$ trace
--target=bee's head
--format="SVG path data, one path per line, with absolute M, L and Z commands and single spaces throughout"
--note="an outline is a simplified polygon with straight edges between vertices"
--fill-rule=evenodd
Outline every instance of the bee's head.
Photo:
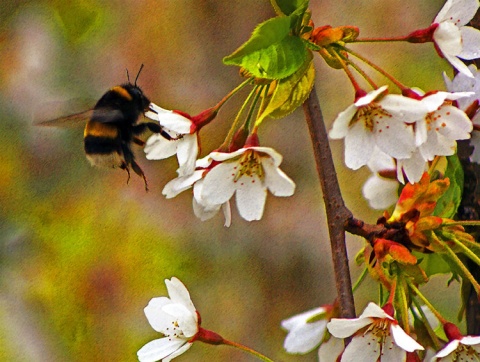
M 151 103 L 149 99 L 145 96 L 143 92 L 139 86 L 137 86 L 137 81 L 142 70 L 145 65 L 142 64 L 138 72 L 133 85 L 130 80 L 129 75 L 128 69 L 126 69 L 128 83 L 124 86 L 128 91 L 132 97 L 135 104 L 137 104 L 139 110 L 143 112 L 148 110 L 149 104 Z

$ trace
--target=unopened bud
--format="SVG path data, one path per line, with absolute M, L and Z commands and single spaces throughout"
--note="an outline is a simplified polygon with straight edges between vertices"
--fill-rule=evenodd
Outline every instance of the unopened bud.
M 248 136 L 248 131 L 243 127 L 241 127 L 235 134 L 229 146 L 228 151 L 229 152 L 234 152 L 239 149 L 244 147 L 246 141 Z

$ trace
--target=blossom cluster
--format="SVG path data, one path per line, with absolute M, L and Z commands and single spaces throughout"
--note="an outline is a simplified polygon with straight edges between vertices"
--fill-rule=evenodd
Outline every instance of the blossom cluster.
M 392 305 L 388 303 L 381 308 L 376 303 L 369 303 L 361 315 L 357 318 L 350 319 L 344 318 L 335 318 L 330 314 L 321 313 L 325 307 L 319 308 L 299 314 L 282 322 L 282 326 L 289 331 L 284 346 L 287 352 L 303 354 L 310 351 L 319 346 L 318 357 L 320 362 L 353 362 L 357 361 L 368 362 L 376 362 L 419 361 L 418 353 L 422 353 L 424 361 L 458 361 L 477 360 L 480 356 L 480 336 L 465 336 L 461 334 L 456 326 L 447 322 L 443 326 L 448 340 L 436 354 L 433 349 L 424 347 L 400 326 L 398 321 L 394 316 Z M 430 326 L 434 328 L 438 327 L 438 322 L 433 315 L 427 314 Z M 321 319 L 312 322 L 306 316 L 321 315 Z M 351 338 L 350 342 L 346 348 L 343 343 L 343 338 Z M 421 308 L 424 315 L 429 309 Z
M 447 156 L 455 154 L 457 140 L 469 139 L 473 128 L 472 122 L 465 112 L 453 105 L 453 101 L 472 96 L 472 92 L 444 92 L 438 91 L 423 95 L 412 91 L 406 96 L 387 93 L 387 86 L 383 86 L 358 98 L 355 102 L 337 117 L 329 134 L 332 139 L 345 139 L 345 162 L 348 167 L 355 170 L 369 164 L 374 173 L 383 167 L 391 167 L 395 165 L 397 179 L 404 184 L 406 178 L 412 183 L 418 182 L 427 167 L 427 163 L 434 160 L 435 156 Z
M 235 193 L 236 203 L 240 214 L 244 219 L 249 221 L 262 219 L 268 189 L 275 196 L 291 196 L 295 189 L 295 183 L 279 168 L 283 157 L 272 148 L 260 146 L 256 135 L 252 135 L 241 148 L 228 152 L 214 151 L 201 159 L 197 159 L 199 151 L 198 131 L 206 121 L 204 112 L 195 118 L 183 113 L 165 110 L 152 103 L 146 116 L 159 122 L 161 127 L 173 138 L 168 140 L 160 134 L 151 136 L 148 140 L 145 149 L 147 159 L 163 159 L 176 154 L 179 162 L 178 177 L 166 184 L 162 193 L 169 199 L 184 191 L 193 187 L 193 208 L 195 215 L 202 220 L 210 219 L 222 208 L 225 218 L 225 226 L 230 226 L 231 222 L 230 200 Z M 207 118 L 212 116 L 207 113 Z

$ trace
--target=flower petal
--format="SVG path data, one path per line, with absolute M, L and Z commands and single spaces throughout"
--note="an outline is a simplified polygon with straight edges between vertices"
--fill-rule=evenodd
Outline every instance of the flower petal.
M 364 318 L 380 318 L 389 319 L 393 321 L 395 319 L 389 315 L 380 307 L 376 304 L 372 302 L 370 302 L 359 317 L 359 319 Z
M 398 174 L 402 174 L 402 179 L 398 181 L 400 181 L 404 184 L 402 170 L 407 177 L 408 181 L 413 184 L 414 183 L 419 182 L 428 165 L 426 161 L 422 155 L 420 151 L 416 151 L 409 159 L 397 160 Z
M 395 344 L 404 350 L 409 352 L 413 352 L 415 350 L 424 350 L 423 346 L 419 344 L 411 337 L 396 323 L 392 323 L 390 327 L 391 334 Z
M 360 107 L 365 106 L 371 103 L 379 97 L 384 91 L 388 89 L 388 85 L 383 85 L 385 86 L 382 86 L 377 89 L 370 92 L 366 95 L 362 97 L 359 98 L 355 103 L 355 107 Z
M 201 220 L 201 221 L 205 221 L 212 218 L 217 214 L 220 209 L 221 205 L 213 205 L 206 207 L 208 206 L 202 205 L 196 198 L 192 198 L 192 205 L 195 216 Z
M 348 134 L 351 121 L 358 109 L 353 103 L 344 111 L 339 113 L 337 117 L 334 121 L 331 129 L 328 136 L 332 139 L 342 139 Z
M 480 58 L 480 30 L 472 27 L 467 26 L 461 28 L 463 46 L 462 50 L 458 56 L 463 59 L 470 60 Z
M 224 161 L 233 159 L 242 154 L 248 150 L 248 148 L 242 148 L 232 152 L 210 152 L 209 157 L 216 161 L 224 162 L 222 161 Z
M 144 149 L 144 151 L 146 154 L 146 158 L 150 160 L 156 160 L 168 158 L 174 155 L 177 151 L 177 145 L 180 140 L 168 140 L 159 134 L 155 134 L 150 136 L 146 142 Z
M 236 199 L 238 211 L 243 218 L 248 221 L 260 220 L 263 215 L 265 203 L 267 195 L 267 189 L 262 184 L 261 180 L 256 175 L 251 177 L 241 177 L 237 182 Z
M 318 351 L 318 358 L 319 362 L 336 362 L 339 355 L 344 349 L 344 340 L 332 337 L 326 342 L 322 343 Z
M 349 133 L 345 136 L 345 163 L 350 169 L 356 170 L 367 164 L 371 157 L 375 144 L 374 138 L 372 133 L 365 129 L 363 122 L 356 122 L 351 128 Z
M 172 303 L 170 299 L 166 297 L 159 297 L 157 298 L 152 298 L 148 304 L 144 309 L 145 314 L 152 328 L 159 332 L 163 333 L 171 324 L 173 320 L 172 316 L 164 312 L 163 309 L 164 306 Z
M 196 316 L 196 310 L 191 300 L 190 294 L 184 284 L 176 277 L 172 277 L 171 280 L 166 279 L 165 282 L 170 298 L 173 303 L 179 303 L 187 307 L 190 312 Z
M 444 54 L 444 57 L 448 60 L 451 65 L 461 73 L 471 78 L 473 78 L 474 77 L 472 73 L 465 63 L 464 63 L 459 59 L 455 56 L 448 54 Z
M 412 126 L 410 126 L 395 118 L 382 120 L 374 126 L 374 136 L 376 145 L 385 153 L 395 158 L 401 158 L 399 159 L 407 158 L 412 154 L 415 148 L 415 138 Z
M 198 181 L 202 179 L 204 170 L 197 170 L 190 175 L 176 178 L 168 182 L 163 189 L 162 194 L 166 196 L 167 199 L 172 198 L 176 196 L 180 193 L 190 188 L 194 184 Z
M 346 338 L 352 335 L 360 329 L 372 323 L 372 320 L 369 318 L 363 318 L 347 319 L 333 318 L 327 325 L 329 332 L 334 336 L 338 338 Z
M 185 352 L 191 347 L 192 343 L 187 343 L 181 347 L 174 352 L 170 355 L 162 360 L 162 362 L 170 362 L 173 358 L 177 357 Z
M 473 17 L 477 11 L 479 6 L 478 0 L 448 0 L 440 11 L 435 18 L 434 23 L 438 23 L 446 20 L 455 22 L 459 26 L 467 24 Z
M 140 362 L 153 362 L 163 360 L 170 355 L 186 344 L 190 344 L 185 340 L 177 338 L 171 338 L 165 337 L 163 338 L 154 340 L 148 343 L 141 348 L 137 353 Z
M 384 342 L 382 346 L 382 356 L 381 360 L 388 361 L 406 361 L 406 352 L 395 344 L 391 336 L 392 335 L 389 335 L 385 336 Z
M 474 345 L 480 344 L 480 336 L 464 336 L 460 341 L 462 344 L 467 345 L 473 346 Z
M 381 106 L 383 108 L 395 118 L 399 121 L 406 123 L 412 123 L 422 118 L 427 111 L 423 106 L 419 100 L 418 100 L 403 96 L 394 94 L 389 94 L 382 99 L 379 103 Z
M 462 42 L 461 31 L 453 22 L 447 21 L 439 24 L 439 25 L 433 34 L 433 39 L 438 47 L 441 51 L 444 56 L 449 55 L 457 56 L 462 50 Z
M 191 174 L 195 171 L 196 159 L 198 155 L 198 146 L 197 133 L 193 134 L 188 134 L 183 136 L 177 147 L 177 157 L 179 165 L 177 172 L 179 176 L 186 176 Z
M 421 145 L 419 149 L 422 156 L 424 160 L 431 161 L 438 155 L 445 156 L 449 156 L 454 154 L 456 149 L 456 141 L 445 137 L 441 133 L 433 131 L 429 131 L 428 141 Z
M 246 149 L 249 150 L 253 150 L 261 155 L 262 159 L 270 159 L 272 160 L 275 167 L 277 167 L 282 163 L 283 157 L 283 156 L 272 148 L 268 147 L 250 147 Z
M 282 321 L 281 324 L 282 328 L 287 329 L 285 330 L 290 330 L 303 325 L 310 319 L 314 317 L 318 316 L 326 312 L 326 309 L 323 307 L 318 307 L 299 314 L 293 316 Z
M 461 110 L 456 107 L 450 106 L 442 106 L 436 113 L 437 119 L 435 122 L 435 126 L 442 135 L 450 139 L 455 140 L 470 139 L 470 133 L 473 129 L 473 125 L 471 121 L 465 113 Z
M 224 215 L 225 221 L 224 226 L 226 227 L 230 227 L 232 219 L 231 218 L 231 210 L 230 203 L 228 200 L 226 203 L 222 204 L 222 210 Z
M 170 130 L 180 134 L 189 134 L 191 129 L 192 121 L 185 117 L 179 114 L 174 112 L 169 112 L 171 113 L 166 113 L 160 114 L 158 118 L 160 125 Z
M 177 303 L 174 303 L 163 306 L 163 311 L 170 315 L 174 316 L 176 322 L 186 338 L 190 338 L 197 334 L 198 330 L 197 316 L 196 312 L 192 313 L 185 305 Z
M 321 341 L 325 333 L 327 321 L 325 320 L 321 320 L 316 322 L 310 323 L 305 323 L 291 330 L 288 334 L 284 342 L 284 346 L 285 350 L 289 353 L 295 353 L 304 354 L 309 352 L 315 348 Z
M 451 353 L 457 349 L 460 343 L 460 341 L 456 339 L 451 341 L 446 345 L 445 345 L 443 349 L 438 352 L 434 357 L 435 358 L 440 358 L 448 356 Z
M 203 189 L 201 195 L 202 200 L 207 204 L 221 205 L 230 199 L 233 195 L 236 189 L 237 185 L 234 181 L 234 179 L 236 172 L 235 168 L 239 164 L 236 162 L 224 162 L 212 168 L 205 177 L 203 183 Z
M 264 184 L 270 191 L 273 195 L 283 197 L 289 196 L 293 195 L 295 188 L 295 183 L 281 170 L 276 166 L 271 158 L 263 158 L 262 165 L 264 169 L 265 175 Z
M 385 179 L 376 175 L 372 175 L 364 184 L 362 190 L 363 196 L 368 200 L 371 207 L 375 209 L 385 209 L 392 205 L 397 201 L 398 197 L 398 193 L 399 183 L 395 180 Z
M 356 362 L 360 361 L 365 362 L 376 362 L 380 355 L 380 347 L 379 340 L 371 333 L 366 333 L 354 337 L 345 349 L 340 362 Z

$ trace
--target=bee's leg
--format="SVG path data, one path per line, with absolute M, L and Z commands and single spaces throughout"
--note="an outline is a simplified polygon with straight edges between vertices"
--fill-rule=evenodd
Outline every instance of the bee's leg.
M 131 164 L 132 168 L 135 173 L 143 178 L 145 186 L 145 191 L 148 192 L 148 185 L 146 177 L 143 171 L 137 163 L 133 160 L 132 159 Z
M 156 123 L 150 122 L 146 123 L 141 123 L 137 125 L 133 126 L 133 132 L 136 136 L 144 132 L 148 128 L 151 132 L 161 134 L 165 139 L 170 140 L 176 140 L 180 138 L 173 137 L 167 132 L 163 129 L 163 127 Z
M 129 184 L 130 176 L 130 171 L 128 166 L 126 162 L 125 162 L 119 167 L 122 169 L 126 171 L 128 175 L 127 181 L 127 185 Z
M 144 180 L 145 186 L 145 190 L 148 191 L 148 186 L 146 178 L 143 171 L 140 167 L 135 161 L 134 159 L 134 155 L 131 150 L 129 144 L 125 143 L 122 146 L 123 153 L 125 161 L 125 169 L 129 170 L 130 166 L 137 175 L 141 176 Z
M 145 146 L 145 141 L 142 140 L 136 137 L 133 137 L 132 141 L 136 144 L 142 147 Z

